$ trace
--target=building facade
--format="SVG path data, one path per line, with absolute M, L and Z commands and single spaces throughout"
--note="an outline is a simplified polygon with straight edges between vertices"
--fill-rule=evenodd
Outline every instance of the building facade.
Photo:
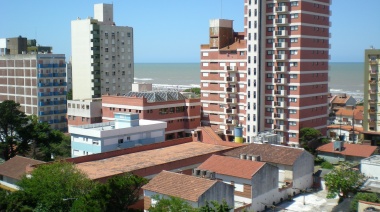
M 240 70 L 244 67 L 246 76 L 239 74 L 237 79 L 226 78 L 214 88 L 210 86 L 206 89 L 202 86 L 202 103 L 204 98 L 204 93 L 218 93 L 228 81 L 234 81 L 237 86 L 247 90 L 237 94 L 241 104 L 236 107 L 227 107 L 235 110 L 230 111 L 237 113 L 236 108 L 246 115 L 238 115 L 239 123 L 243 124 L 246 142 L 250 142 L 260 132 L 267 130 L 274 130 L 284 138 L 282 142 L 292 145 L 298 145 L 300 128 L 309 127 L 319 129 L 325 136 L 327 128 L 328 105 L 327 101 L 328 91 L 328 73 L 330 26 L 330 0 L 304 1 L 267 1 L 245 0 L 245 23 L 244 40 L 239 43 L 246 43 L 246 47 L 241 47 L 236 51 L 243 61 L 236 63 L 236 57 L 229 59 L 230 53 L 224 58 L 217 56 L 208 64 L 202 47 L 201 70 L 205 65 L 213 65 L 218 70 L 222 67 Z M 211 25 L 210 32 L 210 43 L 223 37 L 227 37 L 231 33 L 220 30 L 218 35 L 213 35 L 211 28 L 215 25 Z M 221 115 L 215 128 L 223 129 L 222 122 L 228 122 L 229 118 Z M 219 104 L 215 109 L 203 110 L 206 117 L 214 111 L 219 111 Z M 233 131 L 231 126 L 226 133 L 232 135 Z M 217 51 L 218 47 L 214 46 L 212 51 Z M 210 124 L 203 121 L 202 124 Z M 244 97 L 246 100 L 244 108 Z
M 6 55 L 0 56 L 0 71 L 2 78 L 0 78 L 0 101 L 11 100 L 21 104 L 20 110 L 24 112 L 28 115 L 37 115 L 40 122 L 47 122 L 55 129 L 67 131 L 66 108 L 66 81 L 65 83 L 66 72 L 65 55 L 61 54 L 16 54 L 14 55 Z
M 94 4 L 94 18 L 72 20 L 71 25 L 72 51 L 72 67 L 73 99 L 79 99 L 98 98 L 105 94 L 124 94 L 131 90 L 134 77 L 133 37 L 133 28 L 124 26 L 116 26 L 113 20 L 113 4 Z
M 379 84 L 378 73 L 379 75 L 380 57 L 380 49 L 365 49 L 364 68 L 364 105 L 363 103 L 364 108 L 363 127 L 364 131 L 371 132 L 375 133 L 380 131 L 380 120 L 378 115 L 380 110 L 379 105 L 379 90 L 378 88 Z
M 141 119 L 155 120 L 167 122 L 167 127 L 165 132 L 166 136 L 165 140 L 168 140 L 185 137 L 190 137 L 192 131 L 198 127 L 200 123 L 200 99 L 196 98 L 192 99 L 188 99 L 179 92 L 163 91 L 150 91 L 146 92 L 130 92 L 123 96 L 109 95 L 102 96 L 102 112 L 103 122 L 113 121 L 114 113 L 120 112 L 129 113 L 138 113 Z
M 138 114 L 133 114 L 115 113 L 115 121 L 113 122 L 76 126 L 72 126 L 68 129 L 71 134 L 71 139 L 72 157 L 75 157 L 94 154 L 98 153 L 144 145 L 166 141 L 164 134 L 166 126 L 165 122 L 146 120 L 140 120 Z
M 72 100 L 68 100 L 67 106 L 67 110 L 68 126 L 86 125 L 88 124 L 101 123 L 102 121 L 102 102 L 101 98 L 97 98 L 99 99 L 92 99 Z

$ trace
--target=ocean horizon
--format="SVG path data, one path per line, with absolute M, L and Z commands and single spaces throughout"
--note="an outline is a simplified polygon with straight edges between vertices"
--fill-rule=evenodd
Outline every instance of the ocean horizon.
M 135 63 L 135 82 L 141 82 L 152 83 L 156 87 L 163 87 L 176 89 L 180 89 L 194 87 L 200 87 L 200 63 Z M 363 99 L 364 93 L 364 62 L 329 62 L 329 88 L 331 93 L 345 93 L 353 96 L 358 100 Z

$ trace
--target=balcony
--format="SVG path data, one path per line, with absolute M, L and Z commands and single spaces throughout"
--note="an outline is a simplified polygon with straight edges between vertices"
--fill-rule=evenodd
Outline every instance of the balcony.
M 53 73 L 53 77 L 66 77 L 66 73 Z
M 51 73 L 39 73 L 38 76 L 40 78 L 49 78 L 53 77 L 53 74 Z
M 369 104 L 376 104 L 377 102 L 377 100 L 375 99 L 370 99 L 368 100 Z
M 39 104 L 39 106 L 47 106 L 54 105 L 53 101 L 45 101 L 47 102 L 43 101 L 40 101 Z
M 278 61 L 285 60 L 287 59 L 287 55 L 285 54 L 275 54 L 277 55 L 273 55 L 273 59 L 276 60 L 280 60 Z
M 62 105 L 62 104 L 66 105 L 67 103 L 67 101 L 65 100 L 55 100 L 54 103 L 54 105 Z
M 48 87 L 53 85 L 54 84 L 49 82 L 47 83 L 38 83 L 38 87 Z
M 277 37 L 288 36 L 288 31 L 286 30 L 277 30 L 279 31 L 275 31 L 275 34 Z
M 232 83 L 230 82 L 236 82 L 236 77 L 225 77 L 225 81 L 228 82 Z
M 54 82 L 53 85 L 56 86 L 65 86 L 68 84 L 65 82 Z
M 235 93 L 236 92 L 236 88 L 232 87 L 226 87 L 228 88 L 224 88 L 224 91 L 227 93 Z
M 288 47 L 287 42 L 276 42 L 278 43 L 274 43 L 274 48 L 279 48 L 277 49 L 286 48 Z
M 236 98 L 226 98 L 224 101 L 224 103 L 229 104 L 236 104 L 237 102 Z
M 275 19 L 275 24 L 280 25 L 287 24 L 288 23 L 288 19 L 286 18 L 278 18 L 280 19 Z
M 287 90 L 273 90 L 272 93 L 274 95 L 281 96 L 285 96 L 287 94 L 286 91 Z
M 285 119 L 286 117 L 284 113 L 273 113 L 272 116 L 273 119 Z
M 56 91 L 55 90 L 54 95 L 58 96 L 59 95 L 65 95 L 68 93 L 65 91 Z
M 378 64 L 378 60 L 376 59 L 369 59 L 369 63 L 372 65 L 377 65 Z
M 229 114 L 236 114 L 236 109 L 232 109 L 226 108 L 224 109 L 224 113 Z
M 377 80 L 369 80 L 369 84 L 373 84 L 373 85 L 377 83 Z
M 287 12 L 288 11 L 288 7 L 286 6 L 281 6 L 277 7 L 274 7 L 275 9 L 274 8 L 275 12 L 280 13 Z
M 286 72 L 287 71 L 287 67 L 283 66 L 273 66 L 273 71 L 276 72 Z
M 237 67 L 235 66 L 224 66 L 224 71 L 232 72 L 236 72 L 237 71 Z
M 41 97 L 49 96 L 53 96 L 55 94 L 52 92 L 38 92 L 38 96 Z
M 274 128 L 275 130 L 282 131 L 286 130 L 286 129 L 285 125 L 275 125 Z
M 369 94 L 376 94 L 377 92 L 377 90 L 369 90 Z
M 278 84 L 286 84 L 287 83 L 287 79 L 285 78 L 273 78 L 273 83 Z
M 226 119 L 225 122 L 225 124 L 230 125 L 236 125 L 236 120 L 232 120 Z
M 65 109 L 61 110 L 54 110 L 54 114 L 63 114 L 67 113 L 67 110 Z
M 370 74 L 377 74 L 379 72 L 377 70 L 373 70 L 371 69 L 369 70 Z
M 285 102 L 281 102 L 277 101 L 278 102 L 273 101 L 272 103 L 272 107 L 280 107 L 281 108 L 285 107 Z
M 375 114 L 377 112 L 376 109 L 369 109 L 368 112 L 370 114 Z

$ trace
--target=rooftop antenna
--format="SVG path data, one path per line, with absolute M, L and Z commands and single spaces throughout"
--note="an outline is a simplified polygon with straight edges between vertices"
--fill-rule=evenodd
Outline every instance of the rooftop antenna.
M 222 11 L 224 10 L 222 9 L 223 7 L 223 0 L 220 1 L 221 5 L 221 19 L 223 16 L 222 17 L 223 13 Z

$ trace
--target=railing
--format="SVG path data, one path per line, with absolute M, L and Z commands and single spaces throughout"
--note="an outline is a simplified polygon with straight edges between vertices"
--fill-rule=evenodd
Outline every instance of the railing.
M 53 83 L 38 83 L 38 87 L 48 87 L 53 85 Z
M 68 93 L 65 91 L 56 91 L 55 90 L 54 95 L 65 95 Z
M 47 96 L 52 96 L 55 94 L 52 92 L 38 92 L 38 96 L 40 97 Z
M 56 86 L 65 86 L 68 84 L 65 82 L 54 82 L 53 85 Z
M 53 73 L 53 77 L 66 77 L 66 73 Z

